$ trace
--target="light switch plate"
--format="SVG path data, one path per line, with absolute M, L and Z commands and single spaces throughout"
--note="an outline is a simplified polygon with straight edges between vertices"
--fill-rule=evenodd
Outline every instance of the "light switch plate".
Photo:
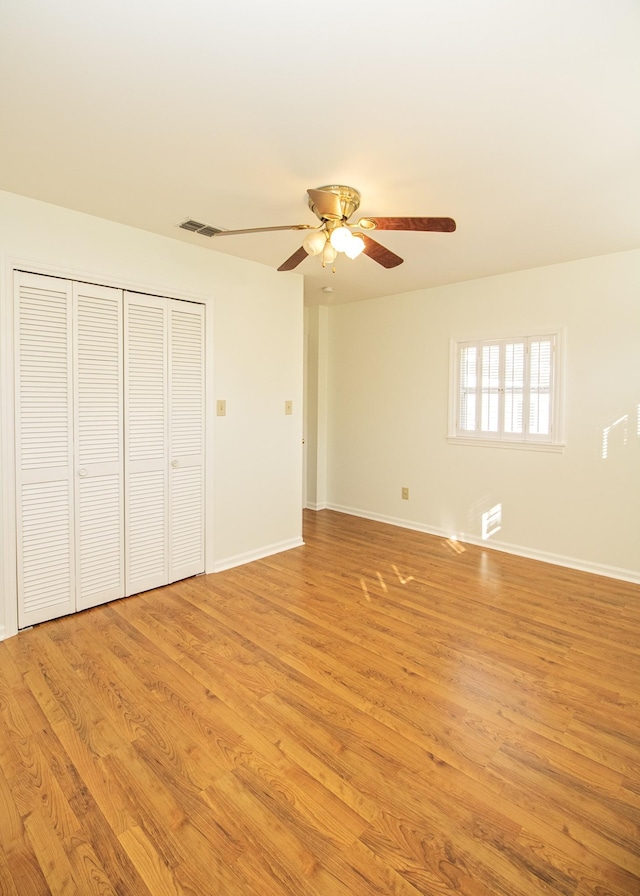
M 217 400 L 217 416 L 226 416 L 226 400 Z
M 285 400 L 285 415 L 292 415 L 293 413 L 293 402 L 289 400 Z

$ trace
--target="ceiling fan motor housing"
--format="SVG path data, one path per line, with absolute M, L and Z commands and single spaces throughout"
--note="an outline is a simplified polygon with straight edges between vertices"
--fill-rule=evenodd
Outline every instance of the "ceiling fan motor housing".
M 317 188 L 317 192 L 332 193 L 338 198 L 338 203 L 332 203 L 333 208 L 328 209 L 326 203 L 322 204 L 326 207 L 320 208 L 316 205 L 316 199 L 312 196 L 309 200 L 309 206 L 315 215 L 321 220 L 347 220 L 358 208 L 360 204 L 361 196 L 358 190 L 352 187 L 343 185 L 328 185 Z

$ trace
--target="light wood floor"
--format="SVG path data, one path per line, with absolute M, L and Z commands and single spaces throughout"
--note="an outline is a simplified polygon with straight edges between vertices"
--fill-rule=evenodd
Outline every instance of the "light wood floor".
M 305 514 L 305 546 L 225 573 L 193 579 L 38 627 L 0 643 L 0 893 L 147 896 L 388 896 L 467 894 L 471 896 L 634 896 L 640 893 L 640 588 L 325 511 Z

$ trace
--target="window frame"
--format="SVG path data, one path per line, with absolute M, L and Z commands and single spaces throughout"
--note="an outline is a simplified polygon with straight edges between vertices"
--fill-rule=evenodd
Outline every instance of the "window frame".
M 530 450 L 563 451 L 564 445 L 563 371 L 564 359 L 564 334 L 563 330 L 545 329 L 535 332 L 531 331 L 523 335 L 470 338 L 451 338 L 450 343 L 450 371 L 448 441 L 455 444 L 469 444 Z M 461 355 L 463 349 L 476 348 L 476 372 L 478 376 L 474 392 L 476 398 L 482 395 L 481 359 L 482 349 L 487 346 L 499 346 L 498 388 L 492 385 L 492 394 L 497 394 L 497 431 L 484 431 L 480 429 L 481 401 L 477 401 L 474 413 L 477 428 L 464 430 L 460 427 Z M 529 433 L 529 411 L 531 395 L 536 393 L 529 380 L 531 367 L 530 354 L 531 344 L 540 341 L 551 341 L 550 383 L 548 392 L 550 405 L 549 420 L 550 434 Z M 524 374 L 522 388 L 522 432 L 508 432 L 504 426 L 505 374 L 504 360 L 507 345 L 524 344 Z

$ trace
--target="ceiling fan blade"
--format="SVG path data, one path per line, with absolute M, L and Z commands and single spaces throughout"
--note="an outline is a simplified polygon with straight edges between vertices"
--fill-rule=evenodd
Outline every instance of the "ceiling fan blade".
M 290 271 L 294 269 L 306 258 L 308 254 L 303 246 L 302 246 L 295 252 L 284 262 L 276 269 L 279 271 Z
M 221 230 L 211 235 L 214 237 L 218 237 L 227 235 L 236 235 L 252 233 L 273 232 L 277 231 L 294 230 L 313 229 L 313 225 L 305 224 L 298 224 L 294 225 L 288 225 L 264 227 L 229 230 Z
M 379 264 L 388 269 L 395 267 L 403 263 L 403 259 L 370 237 L 366 234 L 359 233 L 358 235 L 363 239 L 365 243 L 364 254 L 371 258 Z
M 334 220 L 341 220 L 343 216 L 339 195 L 335 193 L 326 190 L 308 189 L 307 192 L 313 204 L 315 213 L 321 218 L 325 217 Z
M 446 217 L 368 217 L 360 220 L 357 225 L 367 230 L 423 231 L 440 232 L 454 232 L 457 226 L 453 219 Z

